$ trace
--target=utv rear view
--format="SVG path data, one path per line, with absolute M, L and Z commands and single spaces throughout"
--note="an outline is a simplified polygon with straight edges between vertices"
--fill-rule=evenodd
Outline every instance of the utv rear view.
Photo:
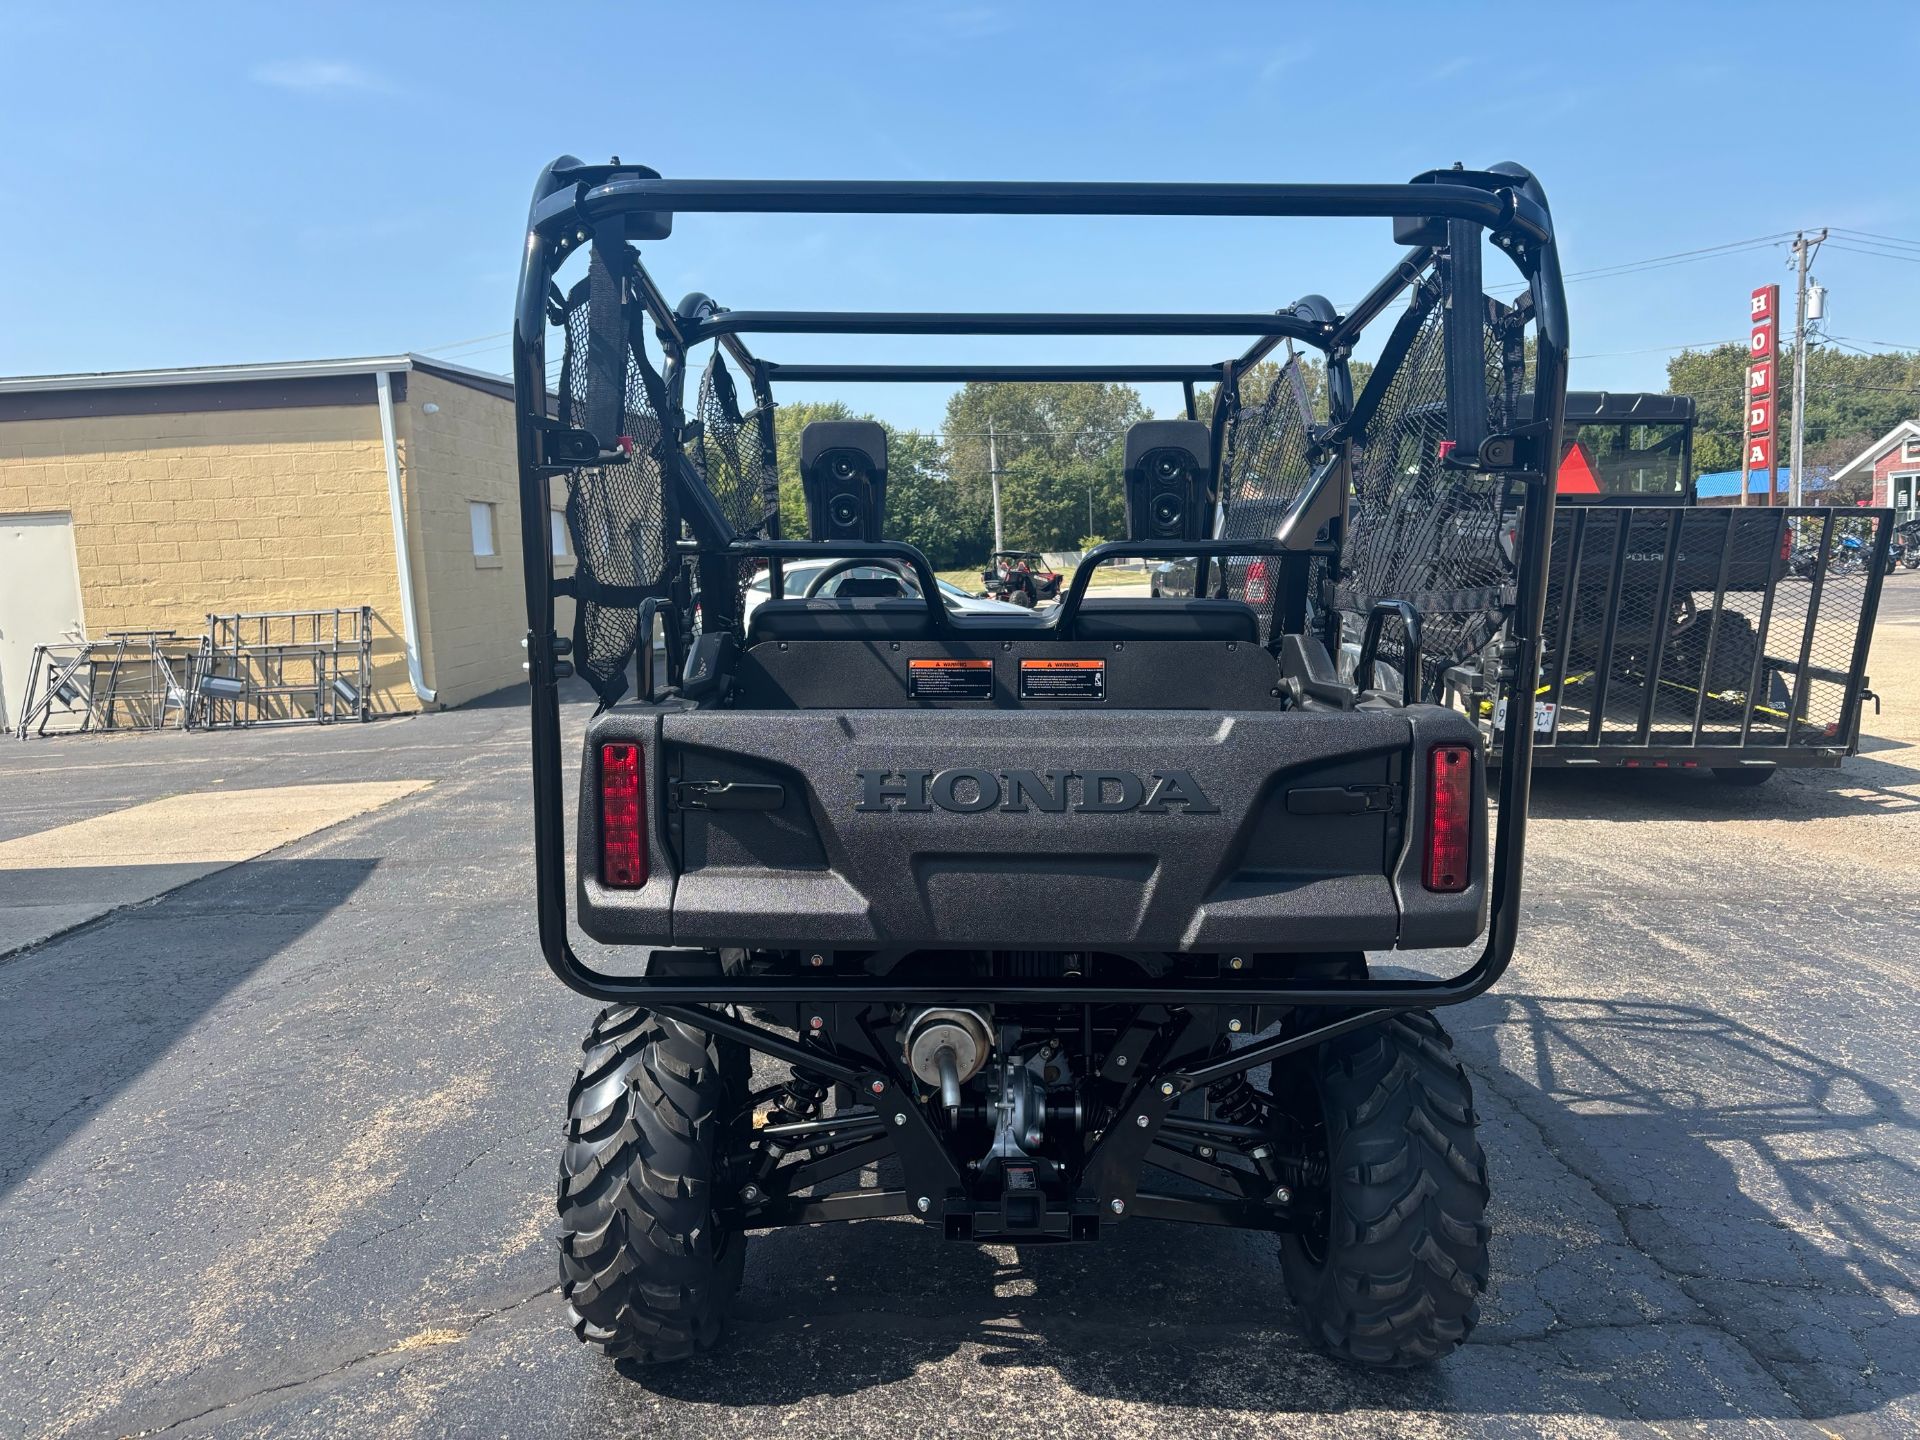
M 563 1287 L 579 1337 L 639 1363 L 688 1358 L 719 1337 L 754 1230 L 900 1216 L 954 1242 L 1091 1243 L 1144 1219 L 1274 1232 L 1290 1292 L 1311 1332 L 1337 1356 L 1385 1366 L 1432 1361 L 1466 1338 L 1487 1280 L 1487 1179 L 1468 1081 L 1432 1011 L 1482 993 L 1508 965 L 1517 935 L 1532 730 L 1510 706 L 1494 833 L 1485 747 L 1474 721 L 1441 703 L 1446 673 L 1502 634 L 1505 686 L 1524 693 L 1536 675 L 1568 339 L 1550 216 L 1540 186 L 1519 166 L 1433 171 L 1403 185 L 937 183 L 673 180 L 640 166 L 558 160 L 540 175 L 531 211 L 514 333 L 541 944 L 550 967 L 575 990 L 604 1001 L 571 1091 L 559 1186 Z M 638 248 L 669 240 L 678 212 L 1376 217 L 1401 248 L 1388 275 L 1346 314 L 1315 294 L 1276 311 L 1218 314 L 913 314 L 728 310 L 701 293 L 670 304 Z M 857 420 L 809 425 L 798 448 L 810 536 L 781 536 L 773 416 L 782 381 L 1178 381 L 1188 416 L 1136 424 L 1124 448 L 1128 538 L 1089 551 L 1054 605 L 1021 613 L 949 600 L 919 549 L 886 538 L 886 432 Z M 771 362 L 748 345 L 759 334 L 1207 335 L 1247 337 L 1245 351 L 1210 365 L 831 365 Z M 571 878 L 558 682 L 577 673 L 600 697 L 579 771 Z M 1191 562 L 1189 594 L 1157 599 L 1090 596 L 1094 572 L 1118 559 Z M 1449 979 L 1387 978 L 1368 958 L 1449 948 L 1473 954 Z M 642 966 L 594 968 L 574 952 L 569 920 L 599 945 L 644 947 Z M 556 578 L 545 513 L 563 502 L 577 569 Z M 1363 387 L 1349 361 L 1376 319 L 1386 329 Z M 1253 538 L 1228 524 L 1236 506 L 1274 518 Z M 1514 267 L 1496 299 L 1482 263 Z M 1311 400 L 1303 354 L 1325 366 Z

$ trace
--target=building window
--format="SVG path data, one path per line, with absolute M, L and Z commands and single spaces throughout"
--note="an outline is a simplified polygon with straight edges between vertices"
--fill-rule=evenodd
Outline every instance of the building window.
M 1920 460 L 1920 439 L 1909 439 L 1903 442 L 1902 459 L 1907 461 Z
M 473 555 L 478 559 L 491 558 L 497 555 L 495 539 L 495 505 L 487 502 L 469 502 L 469 513 Z
M 565 515 L 558 511 L 550 511 L 551 552 L 554 558 L 563 560 L 572 558 Z

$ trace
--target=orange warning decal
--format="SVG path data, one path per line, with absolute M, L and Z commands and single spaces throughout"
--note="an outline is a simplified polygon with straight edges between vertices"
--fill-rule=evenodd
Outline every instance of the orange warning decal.
M 1043 700 L 1103 701 L 1106 697 L 1105 685 L 1106 663 L 1104 659 L 1023 659 L 1019 663 L 1019 692 L 1022 699 Z
M 938 658 L 934 659 L 909 659 L 909 670 L 991 670 L 994 662 L 990 659 L 950 658 Z

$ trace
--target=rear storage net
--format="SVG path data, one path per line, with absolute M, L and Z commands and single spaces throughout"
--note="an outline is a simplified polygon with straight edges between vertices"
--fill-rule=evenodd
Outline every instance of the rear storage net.
M 1369 611 L 1381 600 L 1405 600 L 1422 616 L 1421 698 L 1436 699 L 1448 668 L 1470 660 L 1493 638 L 1514 600 L 1513 517 L 1503 515 L 1504 478 L 1446 465 L 1449 425 L 1444 349 L 1447 306 L 1436 278 L 1419 289 L 1388 344 L 1406 343 L 1404 361 L 1383 378 L 1377 369 L 1358 408 L 1368 419 L 1355 449 L 1353 503 L 1336 598 L 1347 640 L 1356 642 Z M 1398 622 L 1388 622 L 1378 657 L 1398 669 L 1405 658 L 1404 636 Z M 1489 424 L 1501 429 L 1505 382 L 1489 389 Z
M 689 446 L 689 457 L 742 539 L 778 538 L 778 478 L 771 402 L 762 386 L 760 401 L 750 411 L 741 409 L 738 385 L 717 345 L 702 375 L 698 396 L 699 427 Z M 760 567 L 757 560 L 741 560 L 737 577 L 742 599 Z M 689 566 L 690 584 L 695 579 Z
M 638 607 L 649 595 L 663 600 L 669 595 L 670 545 L 677 529 L 663 478 L 673 459 L 678 426 L 663 417 L 664 389 L 640 342 L 628 338 L 623 436 L 631 442 L 631 458 L 625 462 L 570 471 L 566 517 L 576 556 L 574 648 L 575 666 L 607 705 L 617 701 L 628 688 L 626 672 L 638 644 Z M 582 279 L 566 297 L 563 319 L 565 342 L 558 389 L 558 420 L 563 427 L 584 426 L 588 403 L 589 280 Z M 596 437 L 607 448 L 616 437 Z
M 1310 394 L 1301 362 L 1296 356 L 1274 371 L 1264 394 L 1242 392 L 1226 427 L 1220 471 L 1221 518 L 1218 539 L 1270 540 L 1276 535 L 1280 519 L 1311 478 Z M 1277 557 L 1248 557 L 1229 561 L 1224 572 L 1229 596 L 1249 604 L 1259 613 L 1262 644 L 1268 641 L 1280 575 Z M 1314 558 L 1316 583 L 1324 560 Z

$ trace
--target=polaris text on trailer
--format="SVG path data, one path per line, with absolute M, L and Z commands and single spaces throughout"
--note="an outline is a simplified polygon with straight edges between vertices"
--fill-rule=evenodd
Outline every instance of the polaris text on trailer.
M 1495 783 L 1475 721 L 1440 703 L 1433 661 L 1501 633 L 1502 685 L 1530 694 L 1537 671 L 1568 335 L 1553 225 L 1541 186 L 1518 165 L 1431 171 L 1405 184 L 1178 184 L 679 180 L 637 165 L 559 159 L 539 176 L 529 219 L 514 330 L 540 939 L 548 965 L 573 989 L 604 1002 L 571 1090 L 559 1186 L 563 1287 L 578 1336 L 633 1362 L 683 1359 L 715 1341 L 740 1278 L 748 1234 L 774 1227 L 900 1215 L 953 1242 L 1087 1243 L 1146 1219 L 1274 1232 L 1294 1304 L 1334 1355 L 1383 1366 L 1435 1360 L 1466 1338 L 1488 1277 L 1487 1179 L 1468 1080 L 1433 1012 L 1486 991 L 1512 958 L 1519 920 L 1532 728 L 1514 706 Z M 1384 278 L 1345 314 L 1316 294 L 1274 311 L 1217 314 L 814 313 L 727 309 L 699 292 L 670 304 L 639 255 L 696 212 L 1377 218 L 1399 247 Z M 920 550 L 885 538 L 886 432 L 865 421 L 809 425 L 799 445 L 810 537 L 780 535 L 772 414 L 783 381 L 1162 380 L 1216 388 L 1213 421 L 1144 421 L 1125 443 L 1128 538 L 1088 552 L 1056 605 L 972 614 L 947 602 Z M 747 337 L 809 334 L 1242 336 L 1246 349 L 1210 365 L 825 365 L 764 359 Z M 1119 558 L 1195 558 L 1194 599 L 1089 598 L 1094 570 Z M 600 695 L 580 767 L 571 883 L 558 684 L 576 674 Z M 1285 500 L 1283 518 L 1259 541 L 1208 539 L 1217 507 L 1252 493 Z M 1368 953 L 1455 950 L 1473 957 L 1437 979 L 1375 975 Z M 588 965 L 570 940 L 569 914 L 602 947 L 642 947 L 645 973 Z M 561 489 L 578 571 L 556 581 L 545 514 Z M 1208 594 L 1210 565 L 1258 557 L 1259 593 L 1236 564 L 1238 598 Z M 1373 321 L 1386 328 L 1367 384 L 1353 385 L 1349 359 Z M 1240 379 L 1284 345 L 1288 357 L 1268 394 L 1240 394 Z M 1302 350 L 1325 359 L 1323 402 L 1302 406 Z M 1352 682 L 1334 664 L 1347 626 L 1362 636 Z M 805 560 L 805 594 L 789 594 L 782 570 Z M 743 594 L 764 575 L 769 591 L 743 620 Z M 1507 274 L 1504 301 L 1488 293 L 1483 264 Z

